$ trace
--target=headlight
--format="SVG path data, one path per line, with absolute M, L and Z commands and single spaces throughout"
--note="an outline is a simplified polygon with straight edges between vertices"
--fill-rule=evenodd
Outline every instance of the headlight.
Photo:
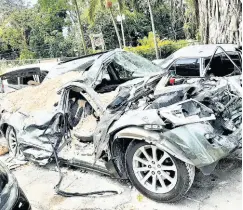
M 164 126 L 155 124 L 151 124 L 149 125 L 144 125 L 144 129 L 147 130 L 160 131 L 164 128 L 162 127 Z

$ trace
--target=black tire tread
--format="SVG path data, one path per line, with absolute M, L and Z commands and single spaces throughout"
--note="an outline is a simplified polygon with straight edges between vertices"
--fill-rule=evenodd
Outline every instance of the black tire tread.
M 149 198 L 158 202 L 167 203 L 174 203 L 178 201 L 183 198 L 190 188 L 194 180 L 195 172 L 195 167 L 189 164 L 185 163 L 178 159 L 172 156 L 171 156 L 179 169 L 183 176 L 181 176 L 183 180 L 180 184 L 180 189 L 182 190 L 175 195 L 173 195 L 173 194 L 166 197 L 166 195 L 164 198 L 164 194 L 159 196 L 157 195 L 159 194 L 154 195 L 152 195 L 156 193 L 149 193 L 145 191 L 147 190 L 143 190 L 143 186 L 139 186 L 136 182 L 133 177 L 134 176 L 135 178 L 135 175 L 130 173 L 128 161 L 129 157 L 129 154 L 134 147 L 138 144 L 144 145 L 149 143 L 147 143 L 143 141 L 139 141 L 133 140 L 129 145 L 126 151 L 125 158 L 126 168 L 129 178 L 131 182 L 136 188 L 139 191 L 145 196 Z M 167 192 L 170 193 L 172 192 Z

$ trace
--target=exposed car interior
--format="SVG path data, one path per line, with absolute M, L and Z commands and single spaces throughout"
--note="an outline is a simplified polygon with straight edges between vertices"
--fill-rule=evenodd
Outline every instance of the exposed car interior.
M 44 79 L 48 72 L 49 71 L 41 71 L 40 68 L 29 68 L 27 69 L 23 69 L 10 72 L 7 73 L 0 76 L 0 83 L 1 85 L 0 92 L 11 92 L 25 87 L 29 85 L 39 85 Z
M 133 72 L 130 72 L 125 69 L 114 61 L 111 62 L 103 68 L 103 72 L 100 77 L 101 77 L 100 79 L 102 80 L 100 84 L 96 86 L 95 91 L 99 93 L 104 93 L 112 91 L 114 91 L 119 85 L 131 80 Z
M 236 69 L 236 68 L 234 65 L 225 54 L 226 53 L 222 53 L 215 55 L 210 65 L 210 69 L 207 71 L 207 75 L 210 76 L 218 76 L 220 77 L 229 75 L 233 73 Z M 240 57 L 238 53 L 228 53 L 229 56 L 236 65 L 241 69 L 241 62 Z M 204 67 L 205 69 L 210 60 L 210 58 L 208 58 L 204 60 Z

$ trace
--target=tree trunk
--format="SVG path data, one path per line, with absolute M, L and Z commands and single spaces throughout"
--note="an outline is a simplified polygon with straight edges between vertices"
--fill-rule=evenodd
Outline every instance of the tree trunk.
M 199 30 L 201 37 L 202 43 L 229 43 L 242 44 L 242 31 L 241 27 L 242 21 L 242 0 L 197 0 L 199 11 Z
M 110 13 L 112 21 L 113 21 L 113 23 L 116 33 L 119 44 L 119 46 L 122 50 L 122 45 L 120 35 L 117 27 L 113 13 L 111 8 L 109 8 Z
M 124 29 L 123 23 L 122 14 L 120 6 L 120 4 L 118 4 L 119 16 L 120 14 L 121 20 L 121 27 L 123 42 L 123 46 L 126 47 L 126 42 L 125 38 Z
M 199 5 L 198 0 L 194 0 L 194 5 L 195 13 L 196 23 L 196 27 L 199 28 L 199 22 L 200 24 L 199 19 Z
M 85 41 L 84 36 L 82 24 L 81 25 L 80 13 L 77 2 L 77 0 L 74 0 L 76 10 L 78 18 L 79 25 L 81 37 L 83 48 L 85 56 L 87 54 L 87 50 Z
M 156 53 L 156 59 L 159 59 L 158 45 L 157 43 L 156 34 L 154 22 L 153 14 L 151 5 L 150 0 L 147 0 L 150 14 L 151 19 L 152 29 L 154 36 L 155 51 Z

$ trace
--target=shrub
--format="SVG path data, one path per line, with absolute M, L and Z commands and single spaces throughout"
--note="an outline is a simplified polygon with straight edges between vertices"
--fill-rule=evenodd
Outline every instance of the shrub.
M 123 48 L 126 50 L 140 55 L 150 60 L 152 60 L 156 59 L 156 55 L 154 45 L 154 37 L 152 32 L 150 32 L 148 36 L 149 37 L 143 37 L 145 38 L 139 40 L 139 43 L 142 45 L 135 47 L 129 47 Z M 191 43 L 187 40 L 180 40 L 176 41 L 172 40 L 160 40 L 158 37 L 157 40 L 159 50 L 160 58 L 164 58 L 168 56 L 177 50 L 190 44 Z
M 30 59 L 34 59 L 35 57 L 35 53 L 30 51 L 29 50 L 25 48 L 26 49 L 21 50 L 20 56 L 19 59 L 21 60 Z

